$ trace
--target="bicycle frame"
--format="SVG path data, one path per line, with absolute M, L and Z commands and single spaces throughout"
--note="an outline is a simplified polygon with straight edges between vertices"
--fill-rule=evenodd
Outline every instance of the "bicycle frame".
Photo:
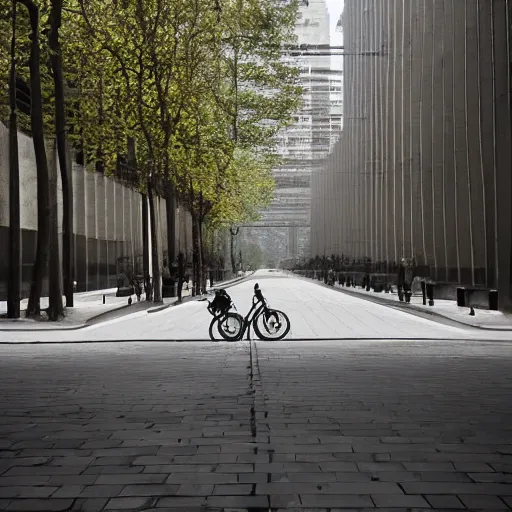
M 263 313 L 266 313 L 269 309 L 265 298 L 259 288 L 257 283 L 254 288 L 254 294 L 251 308 L 245 317 L 238 315 L 243 321 L 241 330 L 236 339 L 237 340 L 242 340 L 246 331 L 247 331 L 247 340 L 250 340 L 250 324 Z M 212 303 L 208 300 L 208 311 L 212 314 L 213 318 L 210 326 L 214 325 L 215 322 L 222 322 L 229 312 L 228 310 L 215 315 L 211 307 Z M 233 301 L 231 300 L 229 309 L 233 308 L 236 312 L 237 309 Z M 214 339 L 211 332 L 210 333 L 210 337 Z
M 250 326 L 254 319 L 260 315 L 262 311 L 266 311 L 267 307 L 265 299 L 262 300 L 258 298 L 258 299 L 255 303 L 253 298 L 253 303 L 250 310 L 244 319 L 242 330 L 239 336 L 240 341 L 242 339 L 247 329 L 247 336 L 246 340 L 250 340 Z M 251 318 L 251 313 L 253 314 Z

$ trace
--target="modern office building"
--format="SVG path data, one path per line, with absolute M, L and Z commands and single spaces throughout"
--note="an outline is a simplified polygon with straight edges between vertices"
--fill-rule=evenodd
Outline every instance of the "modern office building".
M 345 47 L 344 70 L 344 114 L 342 138 L 322 172 L 312 184 L 312 255 L 342 254 L 352 259 L 370 259 L 375 264 L 389 268 L 404 257 L 413 258 L 420 273 L 437 281 L 498 289 L 501 309 L 511 305 L 512 160 L 511 155 L 511 35 L 512 3 L 508 0 L 346 0 L 341 22 Z
M 278 261 L 286 259 L 295 260 L 309 256 L 310 247 L 311 175 L 320 169 L 338 137 L 341 128 L 342 82 L 341 71 L 335 73 L 331 68 L 329 14 L 325 0 L 310 0 L 301 7 L 296 26 L 297 45 L 308 45 L 309 49 L 300 55 L 294 54 L 287 59 L 301 69 L 301 84 L 304 89 L 302 109 L 296 115 L 294 124 L 281 132 L 278 138 L 279 152 L 284 159 L 283 163 L 274 173 L 276 188 L 272 204 L 261 213 L 261 219 L 250 228 L 244 228 L 242 236 L 247 240 L 258 240 L 266 253 L 272 256 Z M 278 245 L 276 239 L 281 240 Z

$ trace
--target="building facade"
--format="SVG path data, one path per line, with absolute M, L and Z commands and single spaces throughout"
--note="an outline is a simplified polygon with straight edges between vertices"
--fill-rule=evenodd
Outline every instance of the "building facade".
M 93 171 L 88 171 L 74 161 L 72 167 L 74 223 L 75 259 L 74 266 L 78 292 L 116 287 L 118 274 L 129 271 L 142 272 L 142 198 L 139 192 L 121 181 Z M 22 298 L 28 297 L 37 240 L 37 173 L 32 139 L 24 134 L 18 133 L 20 176 L 21 247 L 22 267 Z M 8 129 L 0 122 L 0 248 L 0 301 L 6 299 L 9 268 L 9 176 Z M 191 258 L 192 247 L 190 215 L 181 208 L 177 208 L 174 244 L 177 251 L 182 251 Z M 156 198 L 156 207 L 159 236 L 158 244 L 160 265 L 167 257 L 167 223 L 165 199 Z M 58 173 L 58 219 L 59 233 L 62 233 L 62 199 L 60 173 Z M 55 148 L 49 144 L 47 152 L 49 166 L 58 166 Z M 47 293 L 47 280 L 45 280 L 43 294 Z
M 273 171 L 276 187 L 272 204 L 261 212 L 261 219 L 250 228 L 245 228 L 242 235 L 247 239 L 258 239 L 269 257 L 278 262 L 287 259 L 293 262 L 310 254 L 311 175 L 318 171 L 335 143 L 341 126 L 342 81 L 341 72 L 332 73 L 330 50 L 330 19 L 326 0 L 310 0 L 301 5 L 295 29 L 298 45 L 307 45 L 316 49 L 311 48 L 298 55 L 296 51 L 285 59 L 300 68 L 300 82 L 304 90 L 302 109 L 296 113 L 293 125 L 281 131 L 278 137 L 278 150 L 283 159 L 283 164 Z M 274 242 L 277 237 L 281 244 Z
M 358 260 L 371 259 L 373 264 L 389 268 L 404 257 L 414 258 L 419 273 L 438 281 L 499 289 L 500 307 L 509 307 L 511 303 L 511 258 L 512 204 L 510 75 L 512 2 L 508 0 L 346 0 L 341 22 L 344 40 L 344 107 L 343 134 L 329 161 L 313 184 L 312 201 L 312 256 L 337 254 Z

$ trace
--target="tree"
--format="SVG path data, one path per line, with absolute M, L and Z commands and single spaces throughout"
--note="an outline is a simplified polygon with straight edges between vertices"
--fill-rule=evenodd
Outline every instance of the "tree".
M 224 68 L 228 77 L 231 94 L 226 97 L 217 94 L 217 99 L 231 119 L 231 134 L 237 145 L 243 149 L 255 151 L 277 167 L 279 160 L 276 150 L 276 136 L 281 129 L 291 123 L 293 113 L 297 111 L 300 104 L 302 91 L 298 84 L 299 71 L 297 67 L 283 59 L 283 48 L 294 41 L 294 27 L 298 14 L 298 1 L 284 2 L 277 0 L 268 0 L 260 2 L 239 0 L 224 3 L 223 10 L 224 29 L 222 38 L 226 47 Z M 233 249 L 231 255 L 233 272 L 236 267 Z M 233 247 L 233 233 L 231 241 Z
M 50 233 L 50 206 L 49 173 L 45 147 L 43 120 L 43 109 L 41 87 L 39 29 L 39 7 L 31 0 L 19 0 L 26 8 L 29 14 L 31 31 L 30 38 L 30 56 L 29 60 L 31 97 L 31 124 L 37 171 L 38 234 L 37 236 L 36 255 L 34 264 L 28 304 L 26 312 L 27 317 L 38 317 L 40 313 L 40 299 L 42 291 L 42 287 L 48 261 Z
M 16 95 L 16 32 L 17 2 L 12 2 L 10 62 L 9 91 L 9 104 L 10 108 L 9 119 L 9 227 L 10 231 L 9 254 L 9 271 L 7 311 L 9 318 L 20 318 L 21 253 L 21 237 L 20 214 L 19 181 L 18 143 L 17 134 Z
M 59 32 L 62 22 L 62 0 L 51 0 L 50 27 L 48 35 L 49 47 L 51 51 L 50 56 L 50 64 L 53 77 L 55 96 L 55 128 L 58 157 L 62 183 L 63 205 L 63 263 L 64 291 L 66 298 L 66 307 L 73 307 L 74 303 L 74 255 L 73 220 L 72 175 L 68 160 L 69 153 L 66 134 L 66 123 L 62 53 L 59 37 Z

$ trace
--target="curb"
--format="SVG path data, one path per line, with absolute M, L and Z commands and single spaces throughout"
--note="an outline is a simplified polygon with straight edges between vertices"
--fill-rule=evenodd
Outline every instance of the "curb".
M 512 328 L 488 327 L 469 324 L 452 318 L 437 312 L 430 309 L 423 309 L 413 304 L 397 303 L 391 302 L 374 295 L 365 295 L 355 292 L 354 292 L 347 288 L 336 287 L 324 284 L 325 283 L 301 276 L 296 276 L 320 286 L 350 295 L 350 296 L 373 302 L 377 304 L 392 308 L 421 317 L 426 316 L 436 317 L 438 319 L 444 320 L 444 323 L 451 323 L 471 329 L 477 329 L 485 331 L 498 332 L 512 332 Z
M 42 332 L 63 331 L 67 331 L 78 330 L 86 327 L 92 322 L 97 320 L 102 317 L 122 310 L 130 307 L 130 304 L 123 304 L 123 305 L 105 312 L 100 313 L 91 317 L 84 322 L 80 324 L 72 326 L 59 327 L 51 328 L 42 328 L 24 329 L 0 328 L 0 332 Z
M 116 308 L 94 315 L 81 324 L 70 326 L 50 328 L 20 328 L 16 329 L 10 328 L 0 328 L 0 332 L 38 332 L 73 331 L 82 329 L 89 326 L 94 323 L 98 323 L 99 319 L 105 316 L 110 315 L 131 307 L 134 304 L 124 304 Z M 162 311 L 168 308 L 176 306 L 195 300 L 200 300 L 204 295 L 199 296 L 183 298 L 181 302 L 173 302 L 173 303 L 156 306 L 150 306 L 145 310 L 148 314 Z M 254 273 L 228 282 L 223 288 L 228 288 L 250 278 Z M 141 308 L 142 312 L 145 308 Z
M 160 312 L 171 307 L 177 306 L 189 302 L 194 301 L 198 301 L 204 298 L 205 294 L 193 297 L 189 296 L 182 298 L 182 302 L 175 301 L 175 302 L 154 307 L 147 310 L 148 314 Z M 229 281 L 222 287 L 225 289 L 240 283 L 245 280 L 250 278 L 254 274 L 254 270 L 250 275 L 239 278 L 235 280 Z M 210 290 L 216 289 L 215 285 L 212 289 L 211 287 Z

